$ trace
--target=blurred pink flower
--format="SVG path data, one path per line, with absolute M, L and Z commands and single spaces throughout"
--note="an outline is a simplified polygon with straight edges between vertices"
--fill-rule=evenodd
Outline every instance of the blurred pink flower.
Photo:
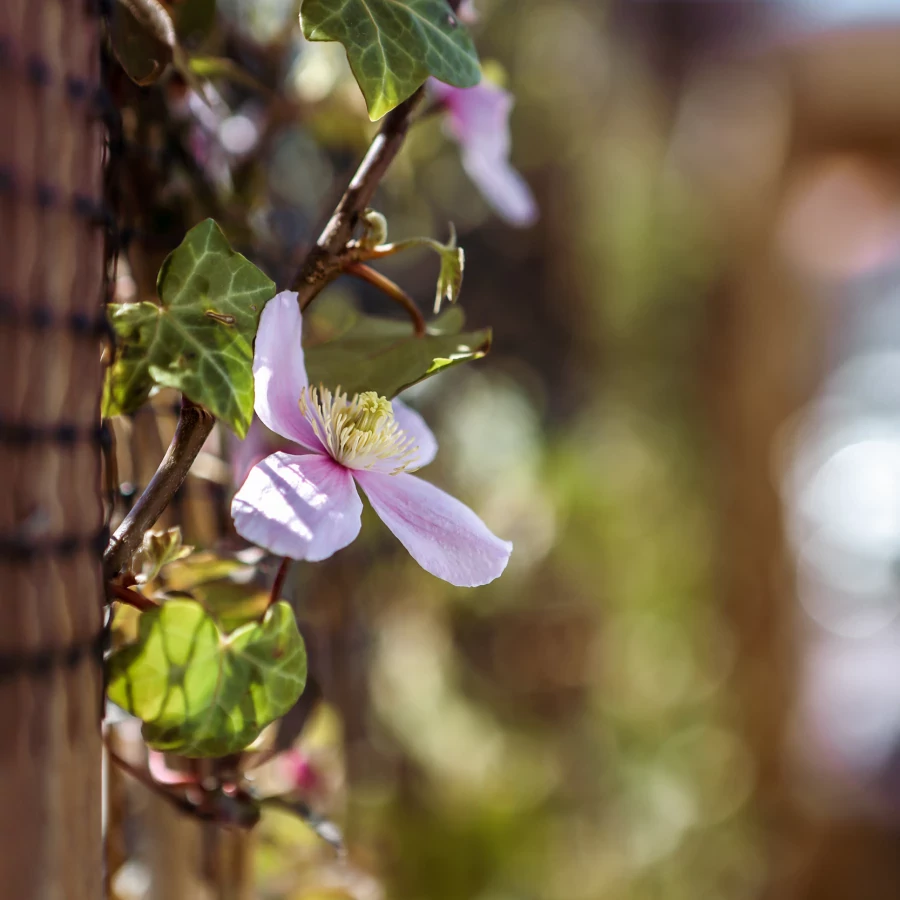
M 232 513 L 238 534 L 278 555 L 313 561 L 324 560 L 352 542 L 360 532 L 362 504 L 355 484 L 362 488 L 376 512 L 424 570 L 457 586 L 478 586 L 492 581 L 505 570 L 513 545 L 494 536 L 473 511 L 444 492 L 408 473 L 432 461 L 437 451 L 436 439 L 418 414 L 397 400 L 392 403 L 370 391 L 348 399 L 347 395 L 308 385 L 301 342 L 302 321 L 295 293 L 286 290 L 267 303 L 262 315 L 256 339 L 254 362 L 255 410 L 263 424 L 284 438 L 306 447 L 307 455 L 276 451 L 254 466 L 232 501 Z
M 154 781 L 158 784 L 171 786 L 176 785 L 182 786 L 197 783 L 197 776 L 190 771 L 182 771 L 170 768 L 166 762 L 165 753 L 148 748 L 148 771 Z
M 460 20 L 466 24 L 476 24 L 479 20 L 479 15 L 475 5 L 474 0 L 462 0 L 458 7 L 457 14 Z
M 320 776 L 306 754 L 295 749 L 291 749 L 281 754 L 281 763 L 286 777 L 292 790 L 304 792 L 308 792 L 320 785 Z
M 429 84 L 432 94 L 447 110 L 446 128 L 461 147 L 463 168 L 494 210 L 511 225 L 522 227 L 530 226 L 537 220 L 538 212 L 533 194 L 524 179 L 511 165 L 509 160 L 511 148 L 509 116 L 514 103 L 512 94 L 484 79 L 477 86 L 470 88 L 456 88 L 431 78 Z

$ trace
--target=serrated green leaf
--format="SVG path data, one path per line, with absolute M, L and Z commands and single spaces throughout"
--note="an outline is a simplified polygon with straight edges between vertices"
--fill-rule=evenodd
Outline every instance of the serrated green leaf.
M 139 85 L 147 85 L 156 81 L 172 61 L 177 45 L 176 32 L 169 13 L 158 0 L 118 0 L 112 10 L 110 34 L 114 53 L 128 76 Z
M 240 254 L 233 251 L 216 223 L 211 218 L 190 229 L 181 245 L 164 260 L 158 279 L 159 306 L 150 302 L 110 305 L 110 318 L 117 337 L 116 357 L 107 375 L 103 401 L 103 416 L 135 412 L 156 386 L 176 388 L 230 425 L 240 437 L 245 437 L 253 411 L 252 346 L 262 306 L 275 294 L 275 284 Z
M 431 74 L 441 81 L 460 87 L 471 87 L 478 83 L 481 75 L 477 54 L 469 34 L 445 0 L 303 0 L 300 16 L 304 36 L 310 41 L 338 41 L 345 47 L 352 71 L 365 97 L 371 120 L 376 120 L 413 94 Z
M 425 336 L 416 337 L 410 324 L 401 321 L 361 315 L 333 341 L 306 347 L 305 358 L 308 374 L 311 384 L 321 383 L 332 389 L 339 386 L 349 394 L 365 391 L 374 391 L 389 398 L 445 368 L 483 357 L 490 350 L 491 329 L 461 333 L 465 315 L 458 306 L 446 311 L 430 323 Z M 310 318 L 328 313 L 324 308 L 308 314 Z
M 141 613 L 137 642 L 113 653 L 108 662 L 110 699 L 143 721 L 143 738 L 153 748 L 192 757 L 220 756 L 241 751 L 254 741 L 265 726 L 286 713 L 301 695 L 306 679 L 306 651 L 290 606 L 282 601 L 272 605 L 262 622 L 246 624 L 226 636 L 200 603 L 190 600 L 173 598 L 154 610 Z

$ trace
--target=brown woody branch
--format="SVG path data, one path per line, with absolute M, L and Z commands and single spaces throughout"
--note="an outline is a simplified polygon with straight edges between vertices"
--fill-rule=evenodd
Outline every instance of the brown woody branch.
M 301 310 L 305 309 L 325 286 L 337 277 L 349 262 L 356 261 L 347 251 L 347 245 L 352 239 L 361 215 L 370 204 L 378 185 L 402 146 L 414 115 L 422 103 L 425 95 L 424 84 L 415 93 L 385 116 L 383 123 L 316 244 L 308 254 L 292 282 L 291 289 L 297 292 Z M 447 0 L 453 14 L 458 12 L 462 0 Z
M 326 285 L 340 274 L 345 263 L 345 253 L 361 214 L 369 205 L 382 178 L 403 144 L 413 116 L 425 96 L 423 87 L 388 114 L 330 219 L 294 279 L 292 289 L 297 291 L 300 308 L 304 309 Z M 123 569 L 142 542 L 144 533 L 153 526 L 183 482 L 196 457 L 211 431 L 215 420 L 209 412 L 185 399 L 175 434 L 164 458 L 148 486 L 113 536 L 104 554 L 104 569 L 107 580 Z
M 157 471 L 135 505 L 122 522 L 112 538 L 104 554 L 104 572 L 109 580 L 125 567 L 142 542 L 144 533 L 153 526 L 184 481 L 196 457 L 212 430 L 215 420 L 208 411 L 184 398 L 178 423 L 171 443 Z
M 297 291 L 300 308 L 305 309 L 322 289 L 339 275 L 344 266 L 347 244 L 352 238 L 361 214 L 370 204 L 379 183 L 403 144 L 413 116 L 425 96 L 423 86 L 409 98 L 386 115 L 383 124 L 315 245 L 305 259 L 293 281 L 292 289 Z

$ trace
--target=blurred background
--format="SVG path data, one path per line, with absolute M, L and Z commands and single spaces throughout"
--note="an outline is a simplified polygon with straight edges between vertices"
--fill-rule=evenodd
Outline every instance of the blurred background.
M 442 449 L 426 476 L 468 502 L 515 550 L 505 577 L 483 589 L 459 591 L 423 573 L 368 511 L 360 540 L 325 563 L 294 565 L 286 591 L 298 611 L 316 685 L 287 724 L 305 802 L 345 832 L 345 858 L 294 818 L 268 812 L 253 836 L 222 837 L 179 815 L 121 774 L 111 771 L 110 879 L 119 899 L 204 897 L 202 866 L 230 867 L 235 897 L 380 900 L 879 900 L 900 896 L 900 25 L 899 0 L 478 0 L 474 35 L 489 72 L 513 94 L 512 160 L 536 194 L 540 219 L 528 229 L 503 223 L 468 179 L 437 113 L 418 122 L 376 199 L 396 239 L 425 234 L 444 239 L 452 220 L 467 254 L 462 303 L 470 325 L 494 327 L 494 349 L 485 361 L 455 369 L 405 394 L 435 428 Z M 123 131 L 112 144 L 110 183 L 124 230 L 114 290 L 119 301 L 152 296 L 158 265 L 193 223 L 212 214 L 236 245 L 284 287 L 374 133 L 339 45 L 304 43 L 296 26 L 297 0 L 183 0 L 179 23 L 186 44 L 234 61 L 253 81 L 214 80 L 205 102 L 173 78 L 141 90 L 112 71 Z M 241 549 L 227 516 L 238 446 L 216 433 L 163 524 L 180 524 L 194 546 Z M 141 490 L 161 457 L 174 425 L 173 397 L 160 394 L 152 407 L 117 425 L 119 476 L 125 498 Z M 428 309 L 434 289 L 435 259 L 406 253 L 381 267 Z M 344 278 L 330 293 L 392 315 L 384 297 Z

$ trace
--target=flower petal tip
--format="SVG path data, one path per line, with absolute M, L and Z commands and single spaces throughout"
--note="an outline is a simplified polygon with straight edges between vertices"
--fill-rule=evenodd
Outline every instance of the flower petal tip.
M 461 502 L 428 482 L 409 474 L 388 475 L 375 472 L 356 472 L 355 477 L 365 492 L 374 510 L 421 567 L 433 575 L 457 587 L 477 587 L 493 581 L 504 571 L 512 551 L 512 544 L 495 536 L 475 513 Z

